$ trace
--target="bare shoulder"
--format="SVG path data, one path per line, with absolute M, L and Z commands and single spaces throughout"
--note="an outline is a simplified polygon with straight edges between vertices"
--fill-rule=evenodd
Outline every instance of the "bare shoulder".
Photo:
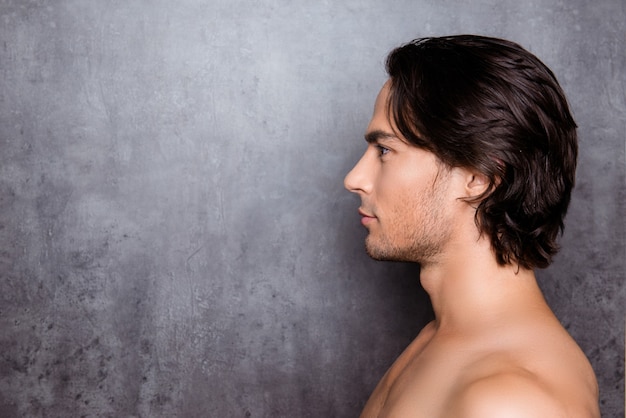
M 445 417 L 466 418 L 533 418 L 538 417 L 571 418 L 599 418 L 599 414 L 593 405 L 586 406 L 578 404 L 556 392 L 552 387 L 531 373 L 524 370 L 512 370 L 491 375 L 466 383 L 456 390 L 449 401 Z

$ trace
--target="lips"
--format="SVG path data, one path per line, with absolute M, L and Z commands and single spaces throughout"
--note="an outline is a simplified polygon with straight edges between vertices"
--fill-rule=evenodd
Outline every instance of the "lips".
M 358 211 L 361 216 L 361 223 L 365 226 L 374 221 L 376 218 L 375 216 L 366 212 L 361 209 L 358 210 L 360 211 Z
M 375 216 L 369 214 L 363 210 L 361 209 L 359 209 L 358 212 L 362 217 L 367 217 L 374 218 Z

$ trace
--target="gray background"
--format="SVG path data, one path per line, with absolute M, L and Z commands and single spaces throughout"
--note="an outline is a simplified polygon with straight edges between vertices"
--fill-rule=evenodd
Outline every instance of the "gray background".
M 389 49 L 418 36 L 476 32 L 515 40 L 538 55 L 555 71 L 569 98 L 580 129 L 580 159 L 577 185 L 559 255 L 553 266 L 539 274 L 546 296 L 559 317 L 588 354 L 599 377 L 603 415 L 615 418 L 624 414 L 625 176 L 626 88 L 625 1 L 511 1 L 240 0 L 187 1 L 1 1 L 0 17 L 0 416 L 355 417 L 383 372 L 432 315 L 413 265 L 371 262 L 362 251 L 364 234 L 357 217 L 358 199 L 342 189 L 343 177 L 364 150 L 362 135 L 384 77 L 383 60 Z

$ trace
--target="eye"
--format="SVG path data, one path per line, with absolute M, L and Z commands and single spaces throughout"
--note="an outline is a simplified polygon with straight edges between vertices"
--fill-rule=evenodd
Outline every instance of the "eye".
M 387 148 L 381 145 L 376 145 L 377 149 L 378 147 L 379 156 L 381 157 L 387 154 L 390 150 Z

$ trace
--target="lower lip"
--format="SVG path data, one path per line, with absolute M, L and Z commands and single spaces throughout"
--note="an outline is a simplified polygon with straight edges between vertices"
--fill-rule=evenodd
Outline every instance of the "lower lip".
M 366 226 L 374 221 L 377 218 L 364 216 L 361 219 L 361 221 L 362 225 Z

